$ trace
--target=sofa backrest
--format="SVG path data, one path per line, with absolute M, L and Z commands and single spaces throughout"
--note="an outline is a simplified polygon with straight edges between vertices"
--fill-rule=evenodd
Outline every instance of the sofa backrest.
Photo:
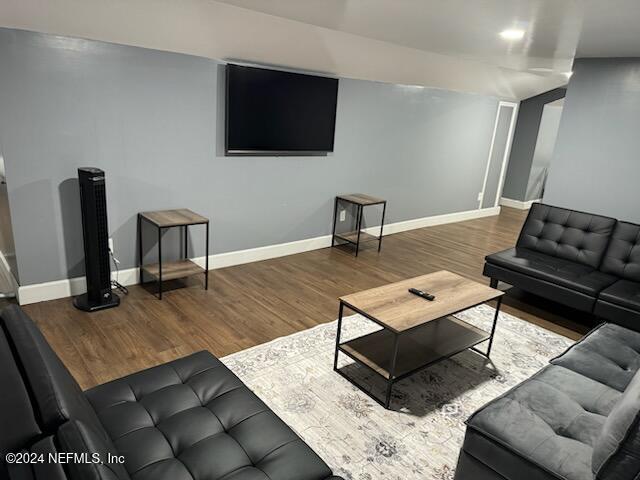
M 613 218 L 570 210 L 538 203 L 534 203 L 531 207 L 517 242 L 517 246 L 596 268 L 600 265 L 616 222 Z
M 13 305 L 4 309 L 1 314 L 5 329 L 23 373 L 23 377 L 32 397 L 32 403 L 41 428 L 47 433 L 54 434 L 58 427 L 70 419 L 78 419 L 100 431 L 104 437 L 108 437 L 97 416 L 78 384 L 55 353 L 33 321 L 17 306 Z
M 636 480 L 640 472 L 640 425 L 640 372 L 637 372 L 607 418 L 601 431 L 593 446 L 592 463 L 592 469 L 596 480 Z
M 601 270 L 606 273 L 612 274 L 631 281 L 640 282 L 640 225 L 627 222 L 618 221 L 614 230 L 603 260 Z
M 37 423 L 27 388 L 22 378 L 19 367 L 14 358 L 12 350 L 3 328 L 0 328 L 0 478 L 6 478 L 7 466 L 4 461 L 7 453 L 20 451 L 26 446 L 40 437 L 41 431 Z

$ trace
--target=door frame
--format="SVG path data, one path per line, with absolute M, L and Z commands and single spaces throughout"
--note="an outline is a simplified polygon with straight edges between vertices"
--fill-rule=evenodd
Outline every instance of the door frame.
M 511 151 L 516 121 L 518 116 L 519 102 L 499 101 L 495 119 L 491 142 L 489 151 L 487 161 L 483 183 L 480 198 L 478 201 L 478 209 L 482 209 L 482 205 L 484 201 L 493 152 L 496 138 L 500 113 L 502 107 L 512 107 L 513 111 L 509 126 L 504 153 L 502 161 L 496 194 L 496 197 L 492 206 L 485 208 L 494 208 L 498 206 L 501 197 L 508 161 Z

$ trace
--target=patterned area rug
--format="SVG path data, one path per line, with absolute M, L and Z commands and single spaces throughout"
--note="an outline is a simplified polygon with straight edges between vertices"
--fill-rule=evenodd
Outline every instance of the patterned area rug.
M 393 392 L 391 410 L 386 410 L 332 370 L 337 322 L 323 325 L 225 357 L 223 361 L 330 465 L 336 474 L 348 480 L 392 480 L 427 479 L 448 480 L 452 478 L 465 430 L 464 422 L 475 410 L 533 374 L 574 342 L 568 339 L 502 312 L 496 330 L 491 363 L 476 353 L 467 351 L 433 366 L 395 384 Z M 490 329 L 494 311 L 491 306 L 483 305 L 456 315 L 461 319 L 484 329 Z M 346 356 L 339 364 L 381 396 L 384 384 L 366 369 L 354 365 Z M 358 315 L 344 319 L 343 336 L 345 340 L 378 329 L 372 323 Z

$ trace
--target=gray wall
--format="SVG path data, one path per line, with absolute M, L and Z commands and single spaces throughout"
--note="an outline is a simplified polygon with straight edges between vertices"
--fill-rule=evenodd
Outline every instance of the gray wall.
M 525 199 L 526 201 L 542 199 L 543 191 L 550 166 L 557 138 L 563 106 L 552 104 L 548 104 L 544 106 L 534 153 L 532 163 Z
M 522 201 L 527 200 L 527 191 L 539 129 L 544 107 L 546 104 L 564 97 L 566 92 L 566 88 L 558 88 L 524 100 L 520 103 L 517 121 L 503 190 L 502 197 Z
M 496 98 L 432 89 L 344 79 L 340 81 L 334 154 L 323 157 L 223 157 L 223 66 L 212 60 L 145 49 L 0 29 L 0 139 L 4 152 L 21 284 L 25 285 L 83 275 L 83 254 L 76 170 L 78 166 L 96 166 L 106 171 L 110 229 L 122 268 L 136 266 L 136 213 L 145 210 L 187 207 L 212 218 L 212 254 L 321 236 L 329 233 L 335 194 L 361 191 L 389 199 L 387 218 L 388 223 L 477 208 L 477 195 L 481 189 L 497 106 Z M 193 229 L 194 254 L 203 255 L 201 236 Z
M 581 59 L 576 61 L 568 89 L 554 154 L 545 193 L 545 202 L 553 204 L 603 214 L 635 222 L 640 222 L 640 71 L 640 58 L 621 59 Z

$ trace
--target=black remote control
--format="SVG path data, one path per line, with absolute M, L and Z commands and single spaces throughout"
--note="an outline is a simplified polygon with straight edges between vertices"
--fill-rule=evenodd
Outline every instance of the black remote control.
M 409 288 L 409 292 L 413 294 L 421 297 L 429 301 L 431 301 L 435 300 L 435 296 L 423 291 L 413 288 Z

